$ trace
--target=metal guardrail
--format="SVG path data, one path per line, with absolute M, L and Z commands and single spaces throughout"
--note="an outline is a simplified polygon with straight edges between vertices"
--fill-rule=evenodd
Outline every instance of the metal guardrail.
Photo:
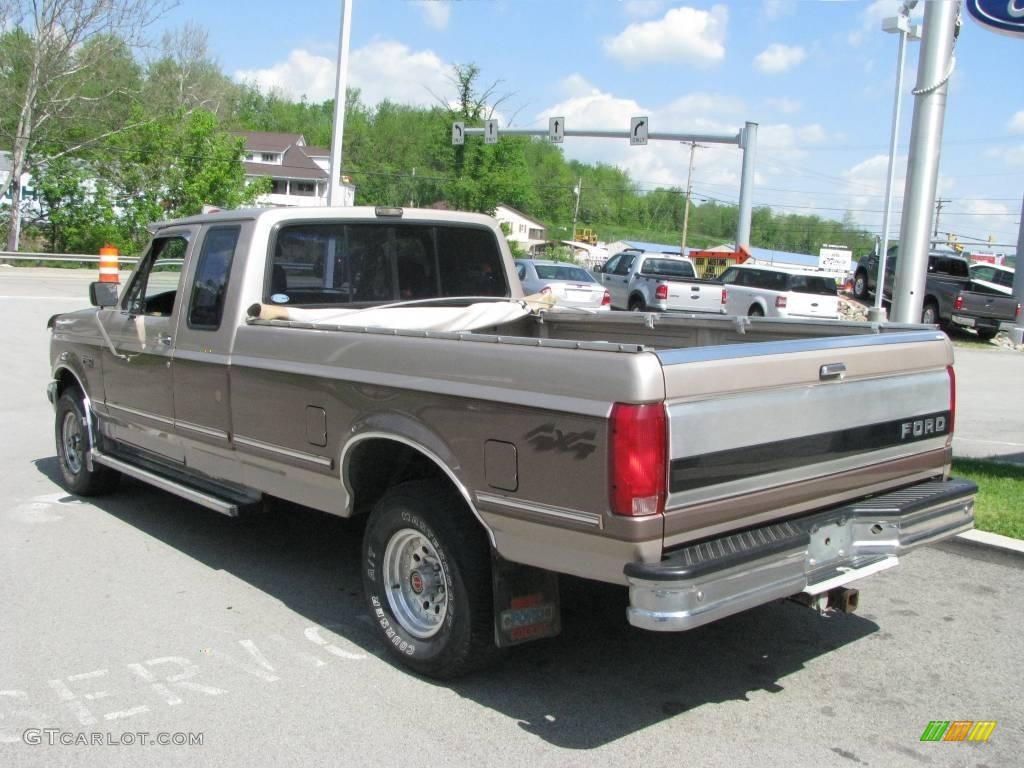
M 57 254 L 22 252 L 12 252 L 0 251 L 0 261 L 51 261 L 75 263 L 99 263 L 100 256 L 92 254 Z M 138 257 L 118 256 L 119 266 L 123 264 L 133 265 L 138 262 Z

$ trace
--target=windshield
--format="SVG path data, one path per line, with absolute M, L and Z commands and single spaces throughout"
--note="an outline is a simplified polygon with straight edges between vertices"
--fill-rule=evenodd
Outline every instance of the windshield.
M 597 282 L 587 271 L 579 267 L 570 265 L 551 265 L 535 264 L 535 268 L 538 278 L 544 280 L 557 280 L 594 283 Z

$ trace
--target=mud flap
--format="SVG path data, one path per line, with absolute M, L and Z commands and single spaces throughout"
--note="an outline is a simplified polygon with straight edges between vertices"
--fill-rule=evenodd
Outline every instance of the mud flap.
M 495 625 L 495 641 L 498 647 L 508 647 L 539 639 L 555 636 L 561 632 L 558 574 L 551 571 L 513 563 L 493 553 L 492 564 Z

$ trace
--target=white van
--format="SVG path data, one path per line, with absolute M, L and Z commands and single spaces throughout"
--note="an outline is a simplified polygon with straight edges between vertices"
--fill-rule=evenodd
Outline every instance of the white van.
M 727 314 L 760 317 L 788 317 L 834 319 L 838 317 L 838 296 L 835 278 L 818 272 L 762 265 L 753 266 L 737 265 L 728 268 L 720 277 L 723 286 L 722 301 Z

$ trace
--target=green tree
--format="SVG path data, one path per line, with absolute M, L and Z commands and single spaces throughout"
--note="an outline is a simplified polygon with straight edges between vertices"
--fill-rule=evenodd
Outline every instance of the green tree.
M 118 107 L 138 84 L 114 74 L 126 75 L 126 68 L 118 66 L 132 60 L 123 53 L 141 40 L 142 33 L 167 7 L 163 0 L 7 0 L 4 6 L 11 29 L 3 34 L 0 48 L 4 65 L 0 69 L 1 138 L 11 147 L 11 170 L 0 181 L 0 189 L 10 188 L 12 201 L 7 242 L 8 251 L 18 249 L 21 225 L 21 176 L 51 161 L 74 154 L 124 129 L 127 124 L 119 119 Z

